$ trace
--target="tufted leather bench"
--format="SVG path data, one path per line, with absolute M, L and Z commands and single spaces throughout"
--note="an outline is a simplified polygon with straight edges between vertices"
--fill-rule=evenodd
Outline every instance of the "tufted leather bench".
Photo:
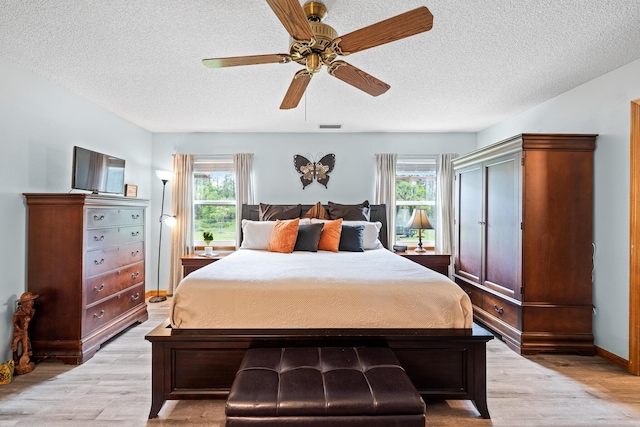
M 235 377 L 226 405 L 227 427 L 252 426 L 307 426 L 358 427 L 393 426 L 402 427 L 425 426 L 425 404 L 391 350 L 379 347 L 291 347 L 287 348 L 255 348 L 248 350 Z

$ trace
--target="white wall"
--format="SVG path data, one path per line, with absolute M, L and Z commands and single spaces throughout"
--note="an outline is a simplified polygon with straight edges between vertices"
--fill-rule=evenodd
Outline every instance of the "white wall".
M 593 296 L 596 312 L 593 317 L 595 341 L 597 346 L 628 360 L 629 326 L 629 245 L 630 137 L 630 101 L 640 98 L 640 60 L 637 60 L 525 112 L 478 133 L 478 146 L 481 147 L 520 133 L 599 133 L 596 145 L 594 173 L 594 241 L 596 245 Z
M 138 127 L 44 79 L 0 58 L 0 154 L 0 268 L 0 361 L 6 361 L 11 355 L 9 348 L 13 331 L 12 317 L 16 307 L 15 302 L 26 289 L 26 207 L 22 192 L 70 192 L 71 186 L 72 148 L 77 145 L 126 159 L 125 182 L 139 185 L 139 198 L 150 198 L 151 133 Z

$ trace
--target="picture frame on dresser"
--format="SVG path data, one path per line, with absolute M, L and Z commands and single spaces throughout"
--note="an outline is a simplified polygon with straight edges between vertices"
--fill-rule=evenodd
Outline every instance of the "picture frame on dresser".
M 80 193 L 25 193 L 27 208 L 27 285 L 30 292 L 40 295 L 36 305 L 37 314 L 30 325 L 30 335 L 34 359 L 57 358 L 68 364 L 78 365 L 90 359 L 103 343 L 131 325 L 146 321 L 148 316 L 145 298 L 145 225 L 148 200 L 111 195 L 99 195 Z
M 125 184 L 125 196 L 128 197 L 136 198 L 138 193 L 138 187 L 137 185 L 129 184 Z

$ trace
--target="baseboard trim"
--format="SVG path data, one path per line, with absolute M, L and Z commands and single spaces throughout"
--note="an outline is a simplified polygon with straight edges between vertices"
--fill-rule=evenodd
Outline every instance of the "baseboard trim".
M 156 296 L 167 296 L 167 294 L 166 290 L 160 290 L 159 292 L 154 290 L 150 290 L 152 291 L 146 291 L 145 295 L 145 299 Z
M 597 356 L 607 361 L 612 364 L 621 368 L 628 372 L 630 367 L 629 365 L 629 361 L 597 346 L 595 348 L 596 352 L 596 356 Z

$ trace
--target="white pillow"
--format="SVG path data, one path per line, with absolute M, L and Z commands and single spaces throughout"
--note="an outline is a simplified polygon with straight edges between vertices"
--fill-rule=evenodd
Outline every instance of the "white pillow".
M 378 221 L 374 222 L 364 221 L 353 221 L 349 220 L 341 222 L 344 225 L 364 225 L 363 236 L 363 246 L 365 250 L 378 249 L 383 248 L 383 246 L 379 239 L 379 233 L 382 227 L 382 223 Z M 331 220 L 317 219 L 311 219 L 311 223 L 321 223 L 326 222 Z
M 240 249 L 247 249 L 268 250 L 268 246 L 272 231 L 277 221 L 255 221 L 244 219 L 242 221 L 242 226 L 243 240 Z M 309 224 L 311 223 L 310 219 L 300 219 L 299 224 Z
M 240 248 L 243 249 L 250 249 L 267 250 L 272 231 L 275 225 L 276 221 L 254 221 L 243 219 L 242 224 L 243 239 Z

